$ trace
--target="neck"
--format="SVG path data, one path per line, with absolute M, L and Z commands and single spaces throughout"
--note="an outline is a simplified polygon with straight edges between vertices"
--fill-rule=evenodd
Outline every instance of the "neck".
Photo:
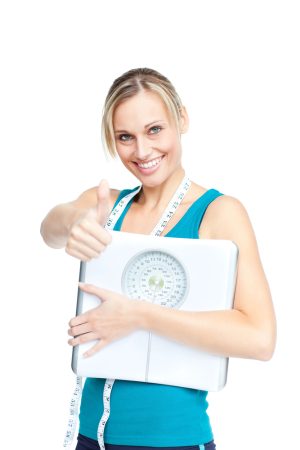
M 182 180 L 185 175 L 185 171 L 181 166 L 173 172 L 165 181 L 157 186 L 147 186 L 143 185 L 138 195 L 136 202 L 147 210 L 164 209 L 175 193 Z

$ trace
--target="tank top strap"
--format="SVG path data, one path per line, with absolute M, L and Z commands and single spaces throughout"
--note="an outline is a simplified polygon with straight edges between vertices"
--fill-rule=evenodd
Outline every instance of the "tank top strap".
M 128 194 L 132 192 L 138 188 L 138 186 L 135 187 L 131 189 L 125 189 L 121 190 L 113 206 L 112 210 L 113 210 L 119 201 Z
M 197 199 L 191 205 L 186 212 L 173 228 L 164 236 L 169 237 L 177 237 L 197 239 L 199 238 L 199 228 L 205 212 L 210 203 L 218 197 L 223 194 L 215 189 L 209 189 Z
M 133 197 L 127 204 L 122 213 L 115 224 L 114 228 L 112 228 L 116 231 L 120 231 L 120 230 L 122 223 L 123 220 L 133 200 Z M 116 200 L 112 209 L 113 210 L 121 199 L 138 188 L 140 186 L 137 186 L 131 189 L 125 189 L 121 190 Z
M 212 188 L 208 190 L 200 197 L 195 201 L 190 209 L 187 213 L 185 217 L 188 222 L 190 222 L 190 226 L 192 226 L 192 235 L 199 238 L 199 228 L 201 224 L 203 217 L 207 208 L 214 200 L 220 196 L 225 195 L 217 190 Z

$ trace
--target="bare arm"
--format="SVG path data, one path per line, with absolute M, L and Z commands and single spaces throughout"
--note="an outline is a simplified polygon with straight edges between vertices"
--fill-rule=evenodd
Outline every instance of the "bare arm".
M 88 261 L 98 256 L 106 247 L 111 241 L 111 233 L 105 227 L 106 222 L 110 212 L 119 193 L 117 189 L 110 189 L 106 180 L 101 180 L 99 186 L 86 190 L 74 201 L 58 205 L 49 212 L 42 222 L 40 231 L 45 243 L 54 248 L 60 248 L 65 247 L 65 252 L 76 258 L 84 261 Z
M 61 204 L 58 205 L 51 209 L 41 223 L 40 232 L 43 239 L 47 245 L 53 248 L 61 248 L 65 247 L 71 226 L 83 215 L 91 208 L 96 206 L 97 202 L 97 198 L 96 191 L 97 187 L 93 187 L 83 192 L 76 200 Z
M 189 345 L 220 355 L 267 360 L 271 358 L 274 351 L 276 338 L 276 321 L 269 286 L 260 259 L 255 236 L 247 213 L 241 202 L 231 196 L 223 196 L 211 203 L 207 213 L 213 215 L 212 239 L 228 239 L 233 241 L 239 246 L 239 256 L 237 280 L 234 303 L 234 309 L 228 311 L 194 312 L 171 309 L 143 301 L 136 304 L 137 323 L 140 327 Z

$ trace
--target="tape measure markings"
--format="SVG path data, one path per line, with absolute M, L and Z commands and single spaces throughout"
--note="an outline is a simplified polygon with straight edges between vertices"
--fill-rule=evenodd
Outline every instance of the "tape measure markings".
M 160 235 L 180 204 L 191 184 L 190 178 L 185 175 L 176 191 L 157 224 L 150 234 L 156 236 Z M 70 410 L 70 416 L 64 442 L 64 448 L 70 447 L 73 440 L 76 428 L 78 416 L 79 404 L 82 392 L 82 377 L 76 376 L 76 387 L 71 401 Z M 115 379 L 106 379 L 103 391 L 103 400 L 104 410 L 99 422 L 97 433 L 98 442 L 101 450 L 105 450 L 104 439 L 104 429 L 110 415 L 110 397 Z M 122 212 L 131 199 L 141 190 L 142 186 L 141 184 L 137 189 L 122 198 L 111 212 L 109 217 L 105 226 L 106 229 L 113 229 Z M 150 341 L 149 339 L 148 355 L 150 348 Z M 176 306 L 175 304 L 170 306 Z

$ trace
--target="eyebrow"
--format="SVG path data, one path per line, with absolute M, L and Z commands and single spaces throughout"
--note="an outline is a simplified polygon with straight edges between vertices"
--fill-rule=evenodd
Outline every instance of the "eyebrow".
M 155 123 L 164 122 L 164 120 L 156 120 L 150 123 L 145 125 L 144 128 L 145 129 L 154 124 Z M 115 133 L 129 133 L 125 130 L 116 130 Z

